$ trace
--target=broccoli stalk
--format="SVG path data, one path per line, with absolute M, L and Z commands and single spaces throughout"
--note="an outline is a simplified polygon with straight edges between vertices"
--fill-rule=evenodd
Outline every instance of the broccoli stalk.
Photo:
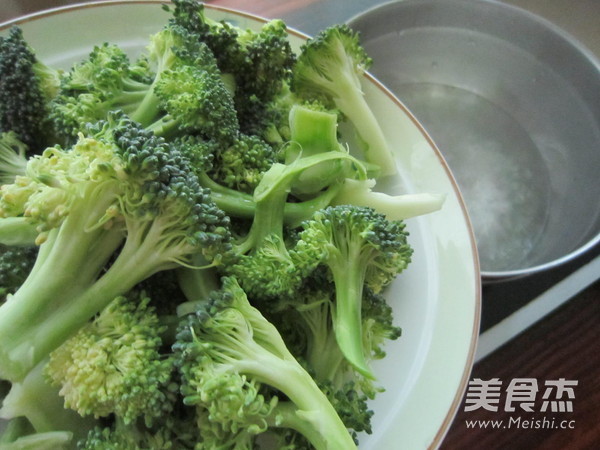
M 386 194 L 382 192 L 372 191 L 376 183 L 374 179 L 365 179 L 361 180 L 348 178 L 344 181 L 343 185 L 338 191 L 336 195 L 331 201 L 331 205 L 345 205 L 350 204 L 358 206 L 370 207 L 383 214 L 390 220 L 404 220 L 409 218 L 431 213 L 437 211 L 442 207 L 445 200 L 445 194 L 421 193 L 393 195 Z
M 41 433 L 36 433 L 32 426 L 26 418 L 21 416 L 10 420 L 4 430 L 0 435 L 0 448 L 3 450 L 67 450 L 72 448 L 73 433 L 66 431 L 53 431 Z
M 335 112 L 327 110 L 318 102 L 297 104 L 292 107 L 289 114 L 290 136 L 290 142 L 286 148 L 285 158 L 287 165 L 299 158 L 303 158 L 328 152 L 344 151 L 337 138 L 338 116 Z M 292 193 L 301 198 L 314 195 L 320 192 L 331 183 L 331 179 L 335 175 L 350 177 L 359 176 L 364 176 L 362 166 L 358 167 L 350 165 L 344 160 L 334 160 L 319 164 L 303 171 L 298 177 L 292 188 Z
M 303 434 L 316 449 L 355 449 L 354 441 L 329 401 L 309 374 L 290 353 L 277 330 L 257 309 L 250 305 L 244 292 L 234 278 L 223 278 L 223 290 L 214 293 L 211 301 L 196 313 L 185 317 L 174 349 L 179 358 L 183 381 L 182 391 L 185 404 L 196 406 L 201 412 L 207 410 L 213 420 L 212 427 L 218 428 L 223 434 L 241 432 L 251 435 L 259 434 L 268 427 L 279 427 L 290 428 Z M 266 393 L 267 387 L 281 393 L 286 397 Z
M 210 190 L 213 201 L 230 216 L 247 219 L 252 219 L 256 211 L 256 203 L 252 194 L 247 193 L 226 187 L 214 181 L 205 173 L 198 174 L 200 183 L 206 188 Z M 294 227 L 298 225 L 303 221 L 308 219 L 317 211 L 330 205 L 342 187 L 342 183 L 331 186 L 322 192 L 310 199 L 296 202 L 286 202 L 284 208 L 284 223 L 290 227 Z
M 64 407 L 62 398 L 58 395 L 58 389 L 48 383 L 43 373 L 47 360 L 44 360 L 28 373 L 26 377 L 20 382 L 13 384 L 8 394 L 4 399 L 0 411 L 0 418 L 5 419 L 26 418 L 33 432 L 26 434 L 60 432 L 74 438 L 74 441 L 86 435 L 88 430 L 96 424 L 95 420 L 82 417 L 74 411 Z
M 302 280 L 304 263 L 301 259 L 294 261 L 288 252 L 284 225 L 284 214 L 286 202 L 292 186 L 305 171 L 319 165 L 337 161 L 350 161 L 360 164 L 347 153 L 338 151 L 321 153 L 297 159 L 288 165 L 276 163 L 264 174 L 259 184 L 254 191 L 255 214 L 249 232 L 236 243 L 234 250 L 238 258 L 225 268 L 227 273 L 238 278 L 243 288 L 253 295 L 276 295 L 293 290 Z M 333 173 L 327 181 L 333 189 L 339 181 L 338 173 Z
M 7 296 L 13 294 L 21 286 L 33 267 L 37 254 L 37 248 L 34 246 L 21 246 L 15 247 L 11 246 L 7 246 L 0 244 L 0 303 L 6 300 Z
M 298 242 L 294 248 L 296 259 L 303 259 L 309 266 L 318 267 L 323 265 L 328 268 L 335 287 L 335 301 L 333 305 L 333 327 L 338 344 L 346 359 L 365 377 L 373 379 L 374 377 L 368 363 L 363 344 L 364 336 L 362 311 L 363 293 L 365 285 L 378 292 L 389 283 L 409 264 L 412 250 L 407 241 L 407 234 L 404 223 L 400 221 L 388 221 L 384 216 L 370 208 L 345 205 L 340 205 L 317 212 L 312 219 L 303 223 Z
M 2 217 L 0 220 L 0 244 L 10 246 L 33 246 L 39 234 L 37 227 L 26 218 L 22 217 Z
M 313 99 L 329 101 L 351 122 L 356 131 L 367 161 L 379 167 L 383 176 L 396 174 L 396 163 L 380 126 L 373 112 L 365 99 L 361 86 L 361 77 L 370 65 L 371 60 L 360 45 L 358 35 L 345 25 L 335 25 L 324 30 L 304 44 L 293 70 L 292 91 L 302 99 Z
M 45 339 L 43 329 L 49 327 L 48 318 L 60 315 L 65 305 L 71 298 L 81 293 L 93 283 L 123 239 L 122 230 L 97 228 L 86 232 L 89 219 L 105 212 L 107 203 L 92 203 L 98 197 L 92 197 L 79 201 L 76 209 L 71 211 L 60 227 L 49 231 L 45 241 L 40 247 L 37 258 L 30 273 L 22 285 L 0 308 L 0 377 L 14 381 L 22 378 L 27 372 L 47 355 L 49 351 L 59 344 Z M 65 326 L 66 322 L 51 325 L 60 333 L 68 336 L 73 330 Z

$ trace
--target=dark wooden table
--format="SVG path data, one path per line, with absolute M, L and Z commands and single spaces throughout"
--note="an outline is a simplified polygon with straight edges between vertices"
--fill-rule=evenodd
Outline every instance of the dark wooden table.
M 481 408 L 471 411 L 465 411 L 466 404 L 464 400 L 450 429 L 441 447 L 442 450 L 468 449 L 555 450 L 600 449 L 600 282 L 596 282 L 548 316 L 475 365 L 470 378 L 483 380 L 500 379 L 504 387 L 516 378 L 536 378 L 540 388 L 533 412 L 525 412 L 514 402 L 515 412 L 505 412 L 506 393 L 501 394 L 497 412 Z M 573 388 L 572 412 L 540 412 L 545 381 L 561 379 L 578 381 L 578 385 Z M 524 428 L 526 420 L 532 428 Z M 468 423 L 476 424 L 469 429 Z M 494 422 L 499 428 L 492 428 Z

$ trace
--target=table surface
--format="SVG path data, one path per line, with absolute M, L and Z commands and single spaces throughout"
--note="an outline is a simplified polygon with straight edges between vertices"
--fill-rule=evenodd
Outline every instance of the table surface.
M 600 335 L 600 282 L 596 282 L 575 296 L 548 316 L 478 362 L 473 368 L 471 379 L 489 380 L 497 378 L 506 384 L 517 379 L 535 379 L 539 384 L 558 379 L 577 380 L 578 384 L 574 389 L 573 412 L 537 415 L 520 410 L 508 412 L 500 406 L 496 412 L 480 408 L 473 411 L 465 411 L 466 403 L 462 404 L 441 448 L 447 450 L 474 448 L 501 449 L 587 449 L 600 448 L 600 361 L 597 354 Z M 311 35 L 332 22 L 342 22 L 370 7 L 383 2 L 371 0 L 217 0 L 210 3 L 236 8 L 267 17 L 281 17 L 291 26 Z M 558 24 L 596 54 L 600 56 L 600 0 L 507 0 L 507 2 L 526 8 Z M 77 3 L 71 0 L 1 0 L 0 22 L 41 9 Z M 497 422 L 498 428 L 492 430 L 492 422 L 479 422 L 469 429 L 468 424 L 475 420 Z M 524 427 L 527 420 L 531 421 L 530 427 Z M 560 428 L 564 421 L 568 429 Z M 522 420 L 517 427 L 516 420 Z M 505 401 L 506 392 L 501 399 Z

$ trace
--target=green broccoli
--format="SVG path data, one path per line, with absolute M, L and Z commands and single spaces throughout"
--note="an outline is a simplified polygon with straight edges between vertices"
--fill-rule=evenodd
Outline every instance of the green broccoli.
M 120 420 L 115 420 L 111 423 L 104 426 L 98 426 L 92 429 L 85 438 L 78 441 L 77 446 L 78 450 L 190 450 L 194 449 L 196 429 L 196 423 L 191 420 L 191 413 L 189 418 L 169 415 L 159 424 L 147 428 L 142 422 L 126 424 Z
M 21 247 L 34 246 L 39 233 L 36 225 L 31 223 L 26 217 L 0 217 L 0 245 Z
M 403 220 L 421 215 L 428 214 L 437 211 L 443 206 L 445 199 L 445 194 L 425 193 L 405 194 L 393 195 L 372 190 L 376 184 L 376 180 L 372 179 L 355 179 L 347 178 L 334 197 L 331 201 L 331 205 L 345 205 L 350 204 L 358 206 L 370 207 L 383 214 L 390 220 Z
M 385 356 L 385 344 L 401 335 L 382 290 L 410 263 L 412 253 L 403 219 L 439 209 L 444 197 L 430 194 L 390 195 L 375 191 L 376 178 L 394 173 L 394 158 L 361 90 L 361 78 L 371 61 L 359 44 L 358 35 L 343 25 L 331 26 L 293 54 L 284 21 L 271 20 L 250 29 L 216 19 L 196 0 L 172 0 L 167 24 L 149 37 L 148 45 L 135 57 L 119 44 L 100 43 L 67 71 L 55 70 L 39 61 L 16 27 L 0 36 L 0 399 L 0 417 L 9 421 L 0 438 L 1 449 L 168 450 L 257 448 L 265 440 L 285 449 L 356 449 L 358 433 L 372 433 L 370 401 L 382 392 L 369 364 Z M 347 136 L 344 121 L 353 126 L 357 139 Z M 354 145 L 365 146 L 362 158 L 354 154 Z
M 302 286 L 289 296 L 282 296 L 276 299 L 261 300 L 258 304 L 261 310 L 269 311 L 268 317 L 278 328 L 294 356 L 303 362 L 330 400 L 347 427 L 355 432 L 371 432 L 371 418 L 373 413 L 367 402 L 384 390 L 375 381 L 358 372 L 345 358 L 337 341 L 334 328 L 335 296 L 335 288 L 324 271 L 318 271 L 306 279 Z M 385 354 L 384 346 L 387 341 L 398 339 L 401 330 L 393 324 L 392 311 L 384 297 L 366 288 L 363 294 L 361 317 L 363 336 L 362 343 L 364 353 L 369 361 L 383 358 Z
M 38 153 L 51 143 L 54 133 L 52 123 L 48 119 L 49 102 L 57 94 L 59 82 L 60 72 L 47 66 L 37 59 L 34 52 L 24 38 L 22 29 L 16 25 L 9 29 L 8 36 L 0 36 L 0 132 L 14 132 L 19 139 L 25 144 L 31 153 Z
M 363 329 L 362 310 L 363 294 L 365 285 L 378 293 L 407 267 L 411 259 L 412 249 L 407 241 L 407 232 L 402 221 L 388 221 L 384 215 L 376 212 L 371 208 L 348 205 L 342 205 L 327 208 L 315 214 L 313 218 L 303 223 L 298 242 L 293 251 L 293 258 L 315 268 L 327 266 L 335 287 L 335 299 L 332 312 L 333 328 L 339 346 L 346 359 L 365 377 L 374 378 L 368 365 L 363 343 L 365 330 Z
M 134 112 L 147 93 L 154 75 L 147 60 L 142 57 L 132 65 L 123 49 L 116 45 L 107 43 L 93 47 L 87 59 L 76 64 L 62 76 L 59 94 L 51 104 L 51 117 L 63 139 L 67 140 L 77 137 L 78 133 L 85 129 L 86 124 L 106 119 L 109 112 L 113 110 L 121 110 L 129 114 Z
M 114 414 L 127 425 L 141 417 L 149 425 L 171 412 L 174 395 L 169 390 L 173 368 L 172 360 L 161 351 L 166 326 L 162 324 L 154 309 L 149 304 L 150 298 L 143 292 L 134 292 L 116 298 L 92 321 L 81 328 L 78 332 L 50 354 L 50 360 L 43 371 L 53 385 L 60 389 L 59 393 L 64 399 L 66 407 L 76 411 L 82 416 L 105 417 Z
M 277 19 L 266 22 L 258 31 L 243 29 L 225 21 L 215 21 L 205 16 L 203 4 L 190 0 L 174 0 L 173 4 L 171 24 L 182 27 L 198 38 L 210 48 L 216 56 L 219 69 L 224 74 L 232 76 L 235 89 L 234 97 L 235 105 L 242 132 L 246 134 L 254 134 L 263 137 L 270 122 L 263 117 L 268 114 L 268 103 L 280 96 L 285 84 L 289 82 L 292 68 L 295 62 L 295 56 L 289 42 L 285 23 Z
M 299 98 L 309 100 L 314 99 L 329 103 L 343 114 L 352 124 L 356 131 L 367 161 L 378 166 L 382 175 L 393 175 L 396 171 L 396 163 L 381 128 L 365 98 L 361 85 L 361 77 L 370 66 L 372 61 L 361 46 L 358 35 L 346 25 L 334 25 L 322 31 L 303 45 L 294 67 L 291 86 L 293 91 Z
M 31 273 L 10 301 L 0 306 L 0 378 L 19 380 L 35 365 L 117 297 L 129 291 L 140 282 L 157 272 L 186 265 L 193 254 L 201 252 L 210 264 L 218 264 L 223 254 L 229 251 L 229 218 L 212 202 L 209 192 L 200 186 L 187 161 L 177 149 L 121 115 L 99 126 L 95 136 L 83 137 L 67 151 L 52 147 L 28 163 L 29 178 L 22 185 L 10 185 L 0 195 L 0 215 L 22 215 L 38 225 L 41 231 L 39 253 Z
M 232 144 L 223 148 L 215 148 L 212 169 L 208 171 L 208 175 L 217 183 L 241 192 L 252 193 L 260 181 L 263 175 L 277 160 L 277 154 L 273 148 L 258 136 L 252 135 L 240 134 Z
M 224 448 L 238 448 L 235 443 L 241 441 L 248 444 L 253 438 L 271 427 L 289 428 L 302 434 L 318 449 L 356 448 L 353 439 L 327 398 L 310 375 L 290 353 L 277 330 L 257 309 L 250 305 L 244 292 L 234 278 L 224 278 L 222 290 L 215 292 L 208 303 L 194 314 L 187 315 L 182 319 L 181 330 L 174 348 L 182 376 L 182 392 L 185 404 L 195 406 L 200 416 L 210 418 L 210 422 L 199 429 L 200 440 L 214 443 L 217 436 L 221 438 Z
M 90 123 L 106 118 L 110 111 L 123 111 L 133 120 L 159 135 L 170 137 L 184 134 L 199 133 L 224 142 L 231 142 L 238 132 L 238 122 L 232 98 L 221 78 L 214 56 L 208 47 L 196 39 L 181 27 L 167 27 L 152 36 L 146 52 L 132 64 L 123 50 L 114 44 L 105 44 L 94 48 L 87 60 L 76 65 L 65 74 L 60 93 L 52 104 L 52 117 L 64 136 L 76 136 Z
M 235 276 L 246 291 L 252 295 L 277 295 L 293 291 L 300 283 L 304 274 L 305 262 L 300 259 L 293 261 L 288 250 L 290 244 L 285 231 L 284 215 L 285 207 L 291 187 L 304 172 L 322 164 L 326 164 L 332 161 L 347 160 L 358 164 L 348 153 L 335 151 L 322 153 L 297 159 L 288 165 L 275 163 L 263 176 L 253 195 L 255 206 L 254 216 L 248 233 L 237 240 L 234 246 L 234 258 L 222 269 L 229 275 Z M 339 176 L 334 172 L 327 181 L 331 184 L 328 188 L 335 190 L 339 181 Z

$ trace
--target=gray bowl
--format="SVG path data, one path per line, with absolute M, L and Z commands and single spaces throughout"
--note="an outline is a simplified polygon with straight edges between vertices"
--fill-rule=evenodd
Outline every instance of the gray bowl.
M 361 33 L 363 45 L 375 61 L 370 72 L 391 89 L 414 114 L 434 140 L 450 166 L 462 191 L 475 231 L 484 281 L 503 280 L 545 270 L 571 260 L 600 242 L 600 65 L 587 50 L 551 23 L 519 8 L 496 2 L 481 0 L 408 0 L 384 4 L 351 19 L 348 25 Z

